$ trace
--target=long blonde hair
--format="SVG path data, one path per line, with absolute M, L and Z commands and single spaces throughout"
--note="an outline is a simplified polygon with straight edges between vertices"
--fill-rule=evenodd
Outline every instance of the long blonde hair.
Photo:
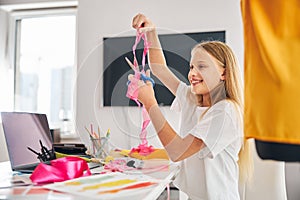
M 243 123 L 243 113 L 244 107 L 243 94 L 243 90 L 241 76 L 237 60 L 231 48 L 224 43 L 219 41 L 208 41 L 197 44 L 192 50 L 193 51 L 199 48 L 203 49 L 221 63 L 225 70 L 225 79 L 224 83 L 225 87 L 225 93 L 224 98 L 233 102 L 236 107 L 241 119 L 241 123 Z M 244 182 L 250 179 L 252 175 L 253 171 L 253 164 L 251 152 L 250 145 L 249 141 L 244 138 L 244 142 L 242 147 L 239 153 L 239 162 L 238 160 L 240 175 L 240 181 Z M 200 106 L 201 105 L 202 97 L 198 96 Z

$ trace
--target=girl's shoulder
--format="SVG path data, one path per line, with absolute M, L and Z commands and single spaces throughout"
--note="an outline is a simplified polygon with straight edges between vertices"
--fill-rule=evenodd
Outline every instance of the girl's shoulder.
M 211 107 L 209 110 L 210 110 L 210 112 L 216 111 L 218 112 L 220 111 L 230 115 L 231 116 L 238 116 L 242 114 L 240 107 L 239 108 L 238 104 L 231 100 L 226 99 L 221 101 L 220 101 L 212 106 Z
M 226 110 L 229 109 L 229 110 L 233 109 L 236 105 L 237 107 L 236 102 L 235 104 L 232 100 L 224 99 L 226 100 L 222 100 L 211 106 L 211 108 L 216 109 L 220 109 L 224 110 L 225 108 Z
M 239 105 L 233 101 L 231 100 L 229 100 L 225 99 L 227 100 L 223 100 L 217 103 L 210 108 L 212 108 L 211 112 L 219 113 L 221 112 L 225 114 L 224 116 L 225 116 L 229 117 L 234 124 L 243 124 L 243 112 Z

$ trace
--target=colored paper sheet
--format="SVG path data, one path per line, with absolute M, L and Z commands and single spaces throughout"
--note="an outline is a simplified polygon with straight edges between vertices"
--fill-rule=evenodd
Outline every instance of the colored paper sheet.
M 55 183 L 43 186 L 46 188 L 54 190 L 71 194 L 83 196 L 91 198 L 106 199 L 120 199 L 129 197 L 136 194 L 145 192 L 145 188 L 151 190 L 156 185 L 160 183 L 160 180 L 155 179 L 149 176 L 142 174 L 125 174 L 116 172 L 114 173 L 102 174 L 79 178 L 63 182 Z

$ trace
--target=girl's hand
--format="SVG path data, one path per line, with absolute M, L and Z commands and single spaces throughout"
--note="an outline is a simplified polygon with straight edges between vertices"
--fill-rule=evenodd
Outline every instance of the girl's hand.
M 138 100 L 144 105 L 146 109 L 149 108 L 157 103 L 154 93 L 153 87 L 151 81 L 148 81 L 144 82 L 143 80 L 139 80 L 138 83 L 138 89 L 137 87 L 138 93 Z M 133 78 L 135 78 L 133 74 L 131 74 L 128 76 L 128 80 L 131 81 L 132 81 Z M 150 70 L 147 70 L 146 72 L 146 76 L 150 77 Z
M 145 15 L 141 14 L 138 14 L 133 18 L 132 23 L 132 27 L 136 29 L 141 32 L 150 32 L 155 31 L 155 26 Z

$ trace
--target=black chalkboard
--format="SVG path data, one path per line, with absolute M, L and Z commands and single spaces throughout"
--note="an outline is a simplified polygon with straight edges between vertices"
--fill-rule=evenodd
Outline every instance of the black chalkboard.
M 133 72 L 124 59 L 126 57 L 133 61 L 132 47 L 135 41 L 135 37 L 113 37 L 111 38 L 104 38 L 103 44 L 104 50 L 103 48 L 104 55 L 103 94 L 104 106 L 136 106 L 136 103 L 126 97 L 127 88 L 126 84 L 128 75 Z M 217 31 L 213 32 L 188 33 L 182 34 L 172 34 L 158 35 L 169 67 L 179 78 L 181 80 L 188 83 L 187 76 L 189 69 L 190 52 L 195 45 L 201 41 L 214 40 L 225 42 L 225 31 Z M 154 88 L 156 97 L 159 104 L 165 106 L 170 106 L 174 98 L 174 97 L 169 91 L 156 77 L 151 77 L 155 79 L 156 84 Z M 136 56 L 140 66 L 142 62 L 143 42 L 142 40 L 137 47 Z M 149 67 L 146 63 L 146 69 Z

